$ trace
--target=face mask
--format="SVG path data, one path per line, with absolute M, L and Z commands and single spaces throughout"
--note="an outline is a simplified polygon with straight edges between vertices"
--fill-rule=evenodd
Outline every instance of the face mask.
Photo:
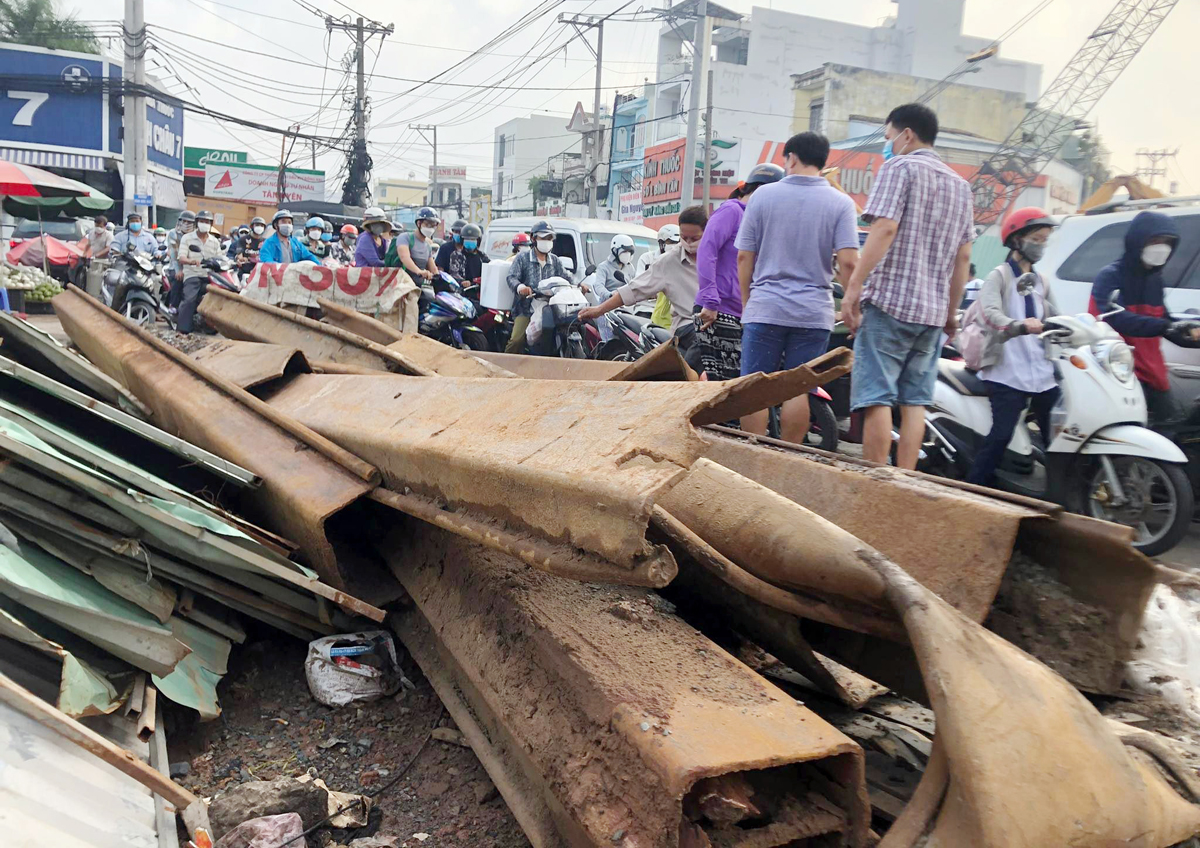
M 553 238 L 548 239 L 540 239 L 536 240 L 538 251 L 544 254 L 548 254 L 551 252 L 553 245 Z
M 1150 267 L 1159 267 L 1166 264 L 1172 253 L 1172 246 L 1167 244 L 1153 244 L 1145 247 L 1142 252 L 1141 257 L 1144 264 Z
M 211 226 L 208 222 L 197 223 L 197 231 L 203 234 L 207 234 L 210 230 Z
M 474 240 L 467 240 L 463 242 L 464 249 L 469 250 L 475 250 L 478 246 L 478 242 Z
M 293 225 L 290 223 L 280 223 L 278 226 L 278 232 L 281 237 L 288 238 L 292 235 L 293 229 Z
M 520 245 L 518 248 L 519 253 L 523 254 L 528 253 L 531 249 L 529 245 Z
M 377 236 L 382 234 L 384 231 L 384 225 L 380 224 L 373 224 L 369 226 L 369 229 L 372 234 Z
M 621 251 L 617 257 L 619 263 L 626 266 L 632 259 L 633 255 L 633 251 Z
M 166 240 L 165 236 L 156 236 L 156 240 L 158 244 L 165 244 Z
M 312 240 L 319 240 L 322 234 L 322 230 L 313 228 L 308 231 L 309 238 Z
M 265 227 L 260 225 L 255 225 L 252 229 L 253 234 L 257 236 L 262 234 L 265 231 Z
M 420 232 L 424 238 L 432 238 L 436 231 L 436 227 L 423 226 L 420 228 Z
M 141 223 L 137 222 L 131 222 L 128 226 L 129 230 L 134 233 L 138 233 L 142 227 Z
M 462 244 L 463 240 L 462 236 L 458 233 L 453 233 L 453 239 L 455 243 Z
M 1041 260 L 1045 252 L 1046 244 L 1027 240 L 1022 240 L 1020 251 L 1031 263 L 1035 263 Z
M 354 236 L 350 235 L 344 235 L 342 238 L 342 243 L 347 246 L 349 246 L 353 244 L 355 240 Z
M 103 227 L 98 226 L 94 228 L 94 232 L 97 234 L 102 234 L 105 230 L 106 229 Z
M 689 255 L 693 255 L 697 252 L 699 244 L 698 240 L 694 242 L 683 241 L 683 247 L 685 252 Z
M 903 150 L 899 152 L 894 150 L 894 139 L 887 139 L 882 151 L 882 155 L 885 162 L 890 160 L 898 155 L 903 155 Z

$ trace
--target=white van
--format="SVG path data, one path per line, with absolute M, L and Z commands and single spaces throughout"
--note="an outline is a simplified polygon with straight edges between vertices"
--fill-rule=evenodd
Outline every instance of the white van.
M 1134 201 L 1114 205 L 1108 212 L 1067 216 L 1049 240 L 1044 257 L 1035 267 L 1050 280 L 1060 312 L 1073 313 L 1087 312 L 1092 284 L 1097 272 L 1123 255 L 1125 235 L 1132 220 L 1141 210 L 1152 209 L 1175 219 L 1180 231 L 1180 244 L 1163 270 L 1165 284 L 1164 299 L 1169 314 L 1179 317 L 1190 311 L 1193 319 L 1200 310 L 1200 197 Z M 1164 341 L 1163 346 L 1173 391 L 1179 399 L 1187 402 L 1200 396 L 1200 349 L 1184 349 Z
M 537 222 L 546 221 L 555 229 L 556 235 L 553 252 L 564 261 L 576 282 L 580 282 L 601 262 L 609 257 L 611 239 L 618 234 L 627 234 L 633 238 L 635 246 L 634 267 L 642 254 L 650 250 L 658 251 L 656 231 L 640 225 L 608 220 L 552 217 L 515 217 L 494 219 L 487 227 L 484 236 L 484 250 L 493 260 L 510 258 L 512 238 L 519 232 L 527 233 Z

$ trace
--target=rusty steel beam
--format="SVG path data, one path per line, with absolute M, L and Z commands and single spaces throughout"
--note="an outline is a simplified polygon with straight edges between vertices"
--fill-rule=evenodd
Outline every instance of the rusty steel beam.
M 804 845 L 859 846 L 866 844 L 869 821 L 861 748 L 676 617 L 664 600 L 641 588 L 586 585 L 528 569 L 522 563 L 416 521 L 394 531 L 379 547 L 414 602 L 390 619 L 406 647 L 421 666 L 536 848 L 570 846 L 670 848 L 683 845 L 764 846 Z M 715 823 L 732 810 L 700 800 L 720 783 L 751 788 L 760 815 L 751 821 Z M 694 827 L 708 842 L 689 841 Z
M 124 319 L 72 286 L 54 299 L 55 311 L 71 339 L 97 367 L 128 388 L 153 411 L 157 426 L 248 468 L 263 479 L 263 486 L 241 495 L 259 520 L 298 544 L 303 560 L 314 568 L 325 582 L 340 590 L 352 585 L 351 575 L 344 571 L 325 532 L 326 523 L 377 486 L 379 472 L 367 463 L 276 410 Z
M 526 381 L 516 392 L 508 381 L 409 378 L 396 375 L 362 376 L 300 375 L 274 387 L 266 396 L 273 408 L 302 422 L 379 467 L 389 489 L 434 499 L 457 511 L 537 534 L 550 543 L 591 552 L 613 564 L 611 579 L 645 582 L 645 575 L 673 575 L 676 569 L 666 549 L 645 540 L 653 498 L 695 462 L 704 446 L 690 422 L 729 419 L 807 390 L 849 369 L 849 356 L 833 354 L 816 370 L 807 366 L 770 376 L 754 375 L 725 383 L 575 383 L 568 392 L 560 382 Z
M 209 369 L 245 389 L 276 380 L 288 374 L 310 373 L 312 369 L 303 354 L 297 348 L 272 344 L 224 339 L 213 339 L 204 346 L 190 353 L 191 357 Z

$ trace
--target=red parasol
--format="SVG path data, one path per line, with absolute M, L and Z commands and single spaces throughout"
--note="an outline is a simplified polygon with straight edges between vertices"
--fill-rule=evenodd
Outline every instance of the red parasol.
M 16 197 L 74 197 L 87 196 L 90 192 L 85 185 L 56 175 L 36 167 L 0 159 L 0 194 Z
M 7 251 L 6 259 L 10 264 L 31 266 L 64 265 L 71 263 L 72 258 L 77 258 L 82 255 L 82 250 L 75 245 L 61 241 L 51 236 L 42 235 L 22 242 Z

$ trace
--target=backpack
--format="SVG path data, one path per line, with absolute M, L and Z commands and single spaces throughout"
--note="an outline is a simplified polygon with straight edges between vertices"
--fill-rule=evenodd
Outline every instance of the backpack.
M 978 297 L 966 311 L 963 316 L 960 328 L 954 339 L 954 345 L 961 354 L 968 370 L 977 371 L 982 367 L 982 360 L 988 336 L 988 332 L 983 315 L 981 301 Z

